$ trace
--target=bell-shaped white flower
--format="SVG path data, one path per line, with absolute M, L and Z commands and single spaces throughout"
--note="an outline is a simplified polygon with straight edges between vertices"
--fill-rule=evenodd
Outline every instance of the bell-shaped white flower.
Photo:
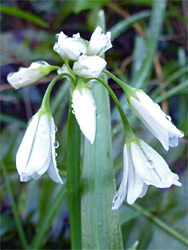
M 113 202 L 112 209 L 118 209 L 121 205 L 126 197 L 129 204 L 133 204 L 137 198 L 141 198 L 145 195 L 147 191 L 148 185 L 152 185 L 159 188 L 169 188 L 173 184 L 177 186 L 181 186 L 178 175 L 172 172 L 171 171 L 168 166 L 164 159 L 152 148 L 142 140 L 138 139 L 138 141 L 133 141 L 125 144 L 123 152 L 124 156 L 123 157 L 123 177 L 119 188 L 117 192 L 114 197 Z
M 159 105 L 153 102 L 151 98 L 141 90 L 137 90 L 139 91 L 136 91 L 135 96 L 132 96 L 128 97 L 128 101 L 131 107 L 136 114 L 142 121 L 145 125 L 154 135 L 161 143 L 166 150 L 168 150 L 170 146 L 175 148 L 178 144 L 178 138 L 182 138 L 184 136 L 183 132 L 179 130 L 173 125 L 171 121 L 171 117 L 166 115 L 161 109 Z
M 106 65 L 107 64 L 105 60 L 104 59 L 100 57 L 95 55 L 96 56 L 89 56 L 83 55 L 81 56 L 80 56 L 78 61 L 73 64 L 73 71 L 78 75 L 85 78 L 97 78 L 100 74 Z
M 50 73 L 50 72 L 55 68 L 47 63 L 48 62 L 42 61 L 35 61 L 37 62 L 33 62 L 28 68 L 20 67 L 18 72 L 14 72 L 9 73 L 7 77 L 7 81 L 16 89 L 33 84 L 38 81 L 40 80 Z
M 81 130 L 87 139 L 93 144 L 95 138 L 96 128 L 96 108 L 94 99 L 92 93 L 91 89 L 87 87 L 79 87 L 74 90 L 72 94 L 72 104 L 73 112 L 79 125 Z
M 23 139 L 18 150 L 16 157 L 16 164 L 17 170 L 20 176 L 20 181 L 25 182 L 33 178 L 36 179 L 40 178 L 43 174 L 47 171 L 52 180 L 56 181 L 55 182 L 63 184 L 63 182 L 58 172 L 56 161 L 55 156 L 56 158 L 55 148 L 59 145 L 55 140 L 55 136 L 56 128 L 54 122 L 53 117 L 42 110 L 39 110 L 33 117 L 27 129 Z
M 103 33 L 102 28 L 98 26 L 94 31 L 89 42 L 88 49 L 88 55 L 98 55 L 100 56 L 106 51 L 112 47 L 111 40 L 111 32 L 107 32 L 106 35 Z
M 71 37 L 66 36 L 63 32 L 61 32 L 55 36 L 59 37 L 58 38 L 58 40 L 55 44 L 53 48 L 63 59 L 67 59 L 75 61 L 78 60 L 81 55 L 85 55 L 87 52 L 87 41 L 81 38 L 79 33 L 76 34 Z

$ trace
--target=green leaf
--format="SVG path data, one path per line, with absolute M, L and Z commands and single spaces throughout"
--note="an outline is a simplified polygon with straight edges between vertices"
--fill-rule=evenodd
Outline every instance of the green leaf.
M 29 12 L 25 11 L 21 9 L 5 6 L 0 6 L 0 11 L 1 13 L 17 17 L 18 18 L 29 21 L 42 27 L 46 27 L 45 28 L 49 27 L 48 23 L 45 21 L 44 21 L 39 17 Z
M 3 215 L 3 213 L 0 217 L 1 225 L 0 235 L 1 237 L 8 232 L 13 230 L 14 228 L 15 230 L 15 226 L 16 226 L 14 221 L 12 220 L 12 216 L 7 215 Z
M 102 7 L 110 1 L 108 0 L 97 0 L 93 1 L 83 0 L 76 0 L 78 1 L 74 2 L 73 8 L 73 12 L 76 14 L 77 14 L 84 10 L 89 9 L 98 8 L 96 7 L 100 8 Z
M 25 121 L 20 119 L 17 117 L 7 114 L 1 113 L 0 117 L 0 121 L 4 123 L 12 123 L 16 124 L 16 123 L 21 127 L 25 129 L 27 125 Z
M 68 121 L 67 144 L 67 173 L 68 193 L 69 215 L 70 228 L 71 240 L 71 248 L 74 249 L 82 249 L 81 244 L 81 200 L 80 177 L 80 156 L 81 152 L 80 148 L 81 134 L 80 129 L 77 123 L 75 116 L 72 112 L 71 102 L 71 98 L 70 100 L 69 111 Z
M 31 245 L 31 249 L 40 249 L 43 244 L 45 236 L 49 229 L 51 225 L 53 219 L 58 209 L 66 195 L 67 191 L 66 185 L 64 184 L 57 195 L 56 196 L 51 205 L 50 203 L 49 209 L 47 209 L 43 217 L 43 221 L 37 231 L 37 232 L 34 237 Z
M 136 22 L 137 22 L 143 19 L 147 18 L 151 16 L 151 11 L 142 11 L 142 12 L 135 14 L 131 16 L 127 19 L 121 21 L 112 27 L 110 31 L 111 31 L 111 38 L 112 36 L 111 40 L 113 41 L 114 40 L 120 35 L 127 30 L 130 26 Z
M 110 116 L 109 95 L 105 88 L 99 83 L 95 81 L 92 88 L 96 106 L 97 108 L 96 124 L 97 130 L 94 143 L 92 144 L 85 139 L 84 144 L 83 166 L 82 173 L 82 190 L 83 190 L 81 203 L 82 213 L 82 245 L 83 249 L 123 249 L 122 239 L 119 222 L 118 210 L 111 210 L 113 197 L 116 191 L 112 155 L 111 129 L 110 122 Z M 102 10 L 99 13 L 100 26 L 104 28 L 104 16 Z M 105 77 L 103 80 L 107 81 Z
M 166 0 L 155 0 L 154 3 L 151 16 L 150 25 L 149 29 L 148 29 L 146 41 L 147 52 L 146 57 L 139 71 L 134 79 L 135 83 L 134 86 L 137 88 L 141 88 L 144 84 L 150 75 L 153 62 L 156 51 L 157 48 L 159 35 L 160 35 L 163 23 L 166 5 Z
M 169 90 L 164 94 L 155 99 L 155 103 L 156 101 L 157 103 L 167 99 L 174 95 L 179 94 L 180 91 L 185 90 L 186 90 L 186 88 L 188 85 L 188 80 L 184 82 L 183 82 L 177 86 Z
M 187 115 L 186 116 L 187 112 L 187 93 L 183 95 L 182 95 L 179 101 L 179 105 L 178 110 L 179 116 L 178 125 L 180 126 L 183 122 Z M 184 49 L 180 47 L 178 51 L 178 63 L 180 67 L 184 67 L 186 64 L 186 53 Z M 186 75 L 184 75 L 180 78 L 179 82 L 181 83 L 186 80 Z

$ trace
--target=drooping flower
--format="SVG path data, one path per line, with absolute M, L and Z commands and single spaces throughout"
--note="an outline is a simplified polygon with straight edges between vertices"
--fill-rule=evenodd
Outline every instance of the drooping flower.
M 100 57 L 95 55 L 96 56 L 90 56 L 82 55 L 84 56 L 80 56 L 78 61 L 73 64 L 73 71 L 78 75 L 85 78 L 97 78 L 100 74 L 106 65 L 107 64 L 105 60 L 104 59 Z
M 35 61 L 37 62 L 33 62 L 28 68 L 20 67 L 18 72 L 13 72 L 9 73 L 7 77 L 7 81 L 16 89 L 30 85 L 40 80 L 50 73 L 50 72 L 55 68 L 47 63 L 48 62 L 42 61 Z
M 171 117 L 166 115 L 161 109 L 159 105 L 153 102 L 151 98 L 141 90 L 139 90 L 135 92 L 135 96 L 130 96 L 128 97 L 128 101 L 131 107 L 136 114 L 142 121 L 145 125 L 154 135 L 161 143 L 166 150 L 168 150 L 170 146 L 175 148 L 178 144 L 178 138 L 182 138 L 184 136 L 183 132 L 179 130 L 173 125 L 171 121 Z
M 81 130 L 87 139 L 93 144 L 95 138 L 96 126 L 96 108 L 94 99 L 90 88 L 88 87 L 78 87 L 77 89 L 76 87 L 72 94 L 72 103 L 73 113 L 74 113 Z
M 103 33 L 102 28 L 98 26 L 94 31 L 89 42 L 88 49 L 88 55 L 98 55 L 100 56 L 106 51 L 112 47 L 111 40 L 111 32 L 107 32 L 106 35 Z
M 63 59 L 67 59 L 75 61 L 78 60 L 81 55 L 85 55 L 87 52 L 87 41 L 81 38 L 79 33 L 73 35 L 73 37 L 69 37 L 67 36 L 62 32 L 61 32 L 55 36 L 59 37 L 58 38 L 58 40 L 55 44 L 53 48 Z
M 54 122 L 53 117 L 42 110 L 39 110 L 33 117 L 27 129 L 23 139 L 18 150 L 16 157 L 16 164 L 17 170 L 20 176 L 20 181 L 25 182 L 33 178 L 36 179 L 40 178 L 43 174 L 47 171 L 52 180 L 56 181 L 55 182 L 63 184 L 63 182 L 58 172 L 56 161 L 55 156 L 56 158 L 55 148 L 59 145 L 55 140 L 55 136 L 56 128 Z
M 112 209 L 118 209 L 121 205 L 126 197 L 129 204 L 133 204 L 137 198 L 141 198 L 145 195 L 147 191 L 148 185 L 152 185 L 158 188 L 168 188 L 172 185 L 181 186 L 178 175 L 172 172 L 163 158 L 152 148 L 142 140 L 139 139 L 136 141 L 129 142 L 124 145 L 123 156 L 123 177 L 119 188 L 117 192 L 114 197 L 113 202 Z

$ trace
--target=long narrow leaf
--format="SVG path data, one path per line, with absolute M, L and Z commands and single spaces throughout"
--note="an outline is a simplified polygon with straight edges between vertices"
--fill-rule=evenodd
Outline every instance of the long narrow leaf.
M 0 6 L 0 11 L 1 13 L 17 17 L 18 18 L 29 21 L 42 27 L 48 28 L 47 27 L 49 26 L 47 22 L 42 20 L 41 18 L 31 13 L 24 10 L 11 7 L 7 6 Z
M 82 245 L 83 249 L 122 249 L 122 238 L 120 230 L 119 218 L 118 211 L 112 211 L 111 209 L 113 196 L 115 193 L 115 185 L 114 172 L 112 160 L 111 133 L 110 119 L 109 96 L 105 88 L 99 82 L 93 82 L 93 93 L 97 109 L 96 125 L 97 129 L 95 140 L 93 146 L 85 138 L 84 147 L 84 153 L 82 175 L 82 190 L 83 190 L 81 203 L 82 209 Z
M 45 213 L 43 221 L 38 229 L 38 230 L 33 240 L 31 245 L 31 249 L 40 249 L 43 244 L 44 239 L 48 230 L 49 230 L 50 226 L 55 215 L 57 210 L 65 197 L 67 190 L 66 185 L 63 185 L 53 202 L 53 203 Z
M 150 17 L 151 13 L 150 11 L 141 11 L 143 12 L 139 13 L 133 15 L 127 19 L 121 21 L 112 27 L 110 31 L 111 31 L 112 41 L 114 40 L 120 35 L 127 30 L 130 26 L 136 22 L 137 22 L 146 18 Z
M 143 63 L 142 66 L 134 79 L 136 88 L 141 88 L 148 78 L 151 72 L 153 60 L 154 60 L 154 56 L 157 48 L 159 35 L 160 35 L 163 23 L 166 5 L 166 0 L 155 0 L 153 6 L 151 18 L 149 30 L 148 29 L 146 43 L 147 49 L 147 53 L 146 58 Z

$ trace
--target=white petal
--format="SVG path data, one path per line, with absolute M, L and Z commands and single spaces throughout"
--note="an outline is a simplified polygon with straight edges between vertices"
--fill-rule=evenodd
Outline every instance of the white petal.
M 88 55 L 101 55 L 106 51 L 112 47 L 111 40 L 110 42 L 111 36 L 111 32 L 107 32 L 107 35 L 103 34 L 101 27 L 98 26 L 93 33 L 90 40 L 88 48 Z
M 87 52 L 87 44 L 85 40 L 81 38 L 80 37 L 79 33 L 75 35 L 72 36 L 74 37 L 67 37 L 63 32 L 59 32 L 61 33 L 57 34 L 58 38 L 58 42 L 56 42 L 53 49 L 64 59 L 74 60 L 72 61 L 78 60 L 81 55 L 85 55 Z
M 128 179 L 127 196 L 127 201 L 129 204 L 133 204 L 136 200 L 138 198 L 143 196 L 147 190 L 146 188 L 143 180 L 136 171 L 135 166 L 134 168 L 134 163 L 132 158 L 134 157 L 131 149 L 131 154 L 129 151 L 129 174 Z
M 63 184 L 63 182 L 58 172 L 57 165 L 55 157 L 56 156 L 55 149 L 55 126 L 53 118 L 52 117 L 50 122 L 51 124 L 51 150 L 52 148 L 51 153 L 51 161 L 48 169 L 47 172 L 51 179 L 57 183 Z
M 32 177 L 26 174 L 21 174 L 20 177 L 20 181 L 22 182 L 26 182 L 32 179 Z
M 74 113 L 81 130 L 87 139 L 92 143 L 94 142 L 96 129 L 96 109 L 95 102 L 90 89 L 85 87 L 81 89 L 76 89 L 73 91 L 72 100 L 73 113 Z
M 128 156 L 129 158 L 128 151 L 126 143 L 123 150 L 123 177 L 120 186 L 113 199 L 112 206 L 112 210 L 118 209 L 120 207 L 124 200 L 127 194 L 127 185 L 129 169 L 133 166 L 129 166 L 129 161 Z
M 141 120 L 145 125 L 154 135 L 161 143 L 166 150 L 170 149 L 169 148 L 169 144 L 168 133 L 161 125 L 159 125 L 158 121 L 160 118 L 161 117 L 156 117 L 157 119 L 153 119 L 150 112 L 137 100 L 135 98 L 131 97 L 130 99 L 132 107 L 133 110 L 136 114 Z M 150 105 L 149 103 L 148 105 Z
M 28 161 L 26 165 L 24 173 L 29 174 L 27 175 L 32 175 L 35 173 L 41 175 L 46 171 L 49 166 L 51 158 L 51 148 L 50 129 L 49 118 L 47 114 L 43 115 L 41 115 L 38 124 L 33 143 L 30 153 Z
M 31 67 L 25 68 L 21 67 L 18 72 L 13 73 L 9 73 L 7 77 L 7 81 L 16 89 L 26 86 L 30 85 L 38 81 L 47 75 L 51 70 L 51 66 L 47 63 L 43 61 L 37 61 L 39 62 L 34 62 L 29 66 Z
M 74 63 L 73 67 L 73 71 L 78 75 L 85 78 L 97 78 L 100 74 L 106 65 L 107 64 L 106 61 L 98 56 L 88 56 L 82 55 L 84 56 L 80 56 L 78 61 Z
M 164 113 L 161 109 L 159 105 L 153 102 L 151 98 L 142 91 L 137 91 L 136 93 L 137 99 L 133 97 L 130 97 L 130 105 L 137 115 L 150 130 L 156 137 L 161 143 L 166 150 L 168 150 L 170 145 L 174 147 L 178 145 L 178 138 L 182 138 L 184 136 L 182 132 L 175 127 L 171 122 L 171 118 Z
M 147 185 L 153 185 L 160 188 L 165 188 L 169 187 L 180 178 L 177 176 L 179 175 L 172 173 L 164 159 L 152 148 L 147 144 L 143 141 L 141 139 L 141 146 L 138 145 L 134 143 L 131 143 L 131 152 L 133 159 L 134 166 L 137 172 Z
M 30 155 L 32 149 L 35 136 L 39 120 L 39 115 L 37 114 L 33 116 L 31 121 L 27 129 L 20 145 L 18 151 L 16 155 L 16 164 L 17 170 L 20 176 L 24 171 L 25 173 L 25 168 L 29 159 Z

